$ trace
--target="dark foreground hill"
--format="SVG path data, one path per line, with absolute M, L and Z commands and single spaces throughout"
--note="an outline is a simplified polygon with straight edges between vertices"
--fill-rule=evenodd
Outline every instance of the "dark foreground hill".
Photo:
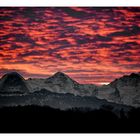
M 135 109 L 132 109 L 128 114 L 126 117 L 122 109 L 120 117 L 117 116 L 113 113 L 106 107 L 99 110 L 95 110 L 80 108 L 75 108 L 68 110 L 63 111 L 58 109 L 53 109 L 49 107 L 29 106 L 25 106 L 23 107 L 19 106 L 17 107 L 8 107 L 0 108 L 0 132 L 10 132 L 19 133 L 17 132 L 24 133 L 36 133 L 34 132 L 41 133 L 73 133 L 105 133 L 105 132 L 109 133 L 114 132 L 112 133 L 131 132 L 140 132 L 140 127 L 139 129 L 140 123 L 139 119 L 140 117 L 140 110 L 139 108 Z

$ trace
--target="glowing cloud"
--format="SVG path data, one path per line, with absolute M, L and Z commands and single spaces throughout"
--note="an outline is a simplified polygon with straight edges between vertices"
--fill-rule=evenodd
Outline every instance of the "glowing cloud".
M 122 7 L 118 8 L 80 8 L 76 7 L 54 8 L 27 8 L 22 7 L 18 8 L 0 8 L 0 76 L 7 72 L 16 70 L 26 77 L 43 77 L 45 78 L 58 71 L 64 72 L 76 80 L 81 83 L 93 83 L 98 84 L 107 83 L 125 74 L 127 74 L 140 71 L 140 32 L 140 8 L 133 7 L 125 8 Z

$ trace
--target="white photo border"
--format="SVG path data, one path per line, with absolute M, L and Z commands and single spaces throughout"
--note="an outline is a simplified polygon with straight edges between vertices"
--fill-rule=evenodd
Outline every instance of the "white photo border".
M 36 7 L 34 6 L 41 7 L 53 6 L 60 7 L 74 6 L 79 7 L 77 6 L 88 7 L 86 6 L 95 7 L 112 7 L 121 6 L 125 7 L 129 6 L 133 6 L 137 7 L 140 6 L 140 0 L 0 0 L 0 7 L 13 6 L 19 7 L 23 6 L 21 7 L 27 6 Z

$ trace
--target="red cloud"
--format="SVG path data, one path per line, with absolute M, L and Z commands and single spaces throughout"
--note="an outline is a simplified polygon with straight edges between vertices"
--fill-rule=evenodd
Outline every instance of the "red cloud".
M 1 22 L 0 37 L 1 38 L 0 45 L 0 76 L 7 70 L 15 70 L 23 72 L 25 77 L 46 76 L 50 75 L 58 71 L 62 71 L 81 83 L 94 83 L 98 84 L 103 83 L 107 83 L 122 75 L 140 71 L 140 62 L 139 64 L 140 56 L 140 34 L 139 36 L 140 28 L 140 8 L 132 7 L 134 8 L 92 8 L 73 7 L 69 8 L 0 8 L 0 18 Z

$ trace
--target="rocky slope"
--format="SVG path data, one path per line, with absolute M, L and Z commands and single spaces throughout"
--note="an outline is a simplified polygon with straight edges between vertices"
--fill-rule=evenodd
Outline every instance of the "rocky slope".
M 75 81 L 72 79 L 67 75 L 61 72 L 57 72 L 57 73 L 50 77 L 46 79 L 31 79 L 27 80 L 27 82 L 30 86 L 31 88 L 31 92 L 43 89 L 46 89 L 53 92 L 60 93 L 73 93 L 75 95 L 88 96 L 95 95 L 96 93 L 97 87 L 94 85 L 88 85 L 80 84 Z
M 111 102 L 119 103 L 123 103 L 122 102 L 120 98 L 120 95 L 118 89 L 109 85 L 105 85 L 98 87 L 97 94 L 96 92 L 96 97 L 98 97 L 100 99 L 105 99 Z
M 23 94 L 22 96 L 18 95 L 8 96 L 0 96 L 0 107 L 6 107 L 11 106 L 9 107 L 20 106 L 34 105 L 43 106 L 48 106 L 50 107 L 59 109 L 64 110 L 75 108 L 81 108 L 86 109 L 85 111 L 92 109 L 93 110 L 99 110 L 101 109 L 108 110 L 115 113 L 116 115 L 120 115 L 120 113 L 122 110 L 127 114 L 132 108 L 132 107 L 124 105 L 113 103 L 107 101 L 103 99 L 98 99 L 97 97 L 93 96 L 85 96 L 83 97 L 74 95 L 69 93 L 65 94 L 60 94 L 48 91 L 49 90 L 43 89 L 39 91 L 35 91 L 34 93 L 30 94 Z
M 108 85 L 99 86 L 91 85 L 93 84 L 89 85 L 80 84 L 75 81 L 65 74 L 61 72 L 59 72 L 48 78 L 44 79 L 32 79 L 24 80 L 24 78 L 14 71 L 13 73 L 9 73 L 3 76 L 0 81 L 0 94 L 27 93 L 34 94 L 34 92 L 40 91 L 43 89 L 59 94 L 65 94 L 70 93 L 76 96 L 85 96 L 96 97 L 99 99 L 105 99 L 110 102 L 114 102 L 120 104 L 129 105 L 137 107 L 140 106 L 140 73 L 128 75 L 115 80 Z
M 136 73 L 132 73 L 132 74 L 128 76 L 124 76 L 110 83 L 110 86 L 118 90 L 118 91 L 120 98 L 121 102 L 124 104 L 136 106 L 140 106 L 140 73 L 134 74 Z
M 98 92 L 97 97 L 103 99 L 107 99 L 108 101 L 117 102 L 115 103 L 120 103 L 133 106 L 140 106 L 140 73 L 135 74 L 135 73 L 130 74 L 132 75 L 127 75 L 115 80 L 108 85 L 100 87 L 99 89 L 98 87 Z

